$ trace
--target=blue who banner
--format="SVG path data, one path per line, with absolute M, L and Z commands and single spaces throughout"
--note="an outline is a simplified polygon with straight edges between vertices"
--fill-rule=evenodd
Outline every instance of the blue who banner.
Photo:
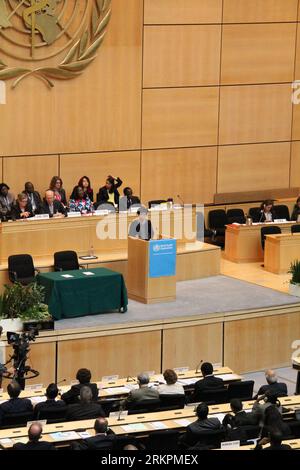
M 149 277 L 151 278 L 171 276 L 176 276 L 176 240 L 168 239 L 163 240 L 151 240 L 149 243 Z

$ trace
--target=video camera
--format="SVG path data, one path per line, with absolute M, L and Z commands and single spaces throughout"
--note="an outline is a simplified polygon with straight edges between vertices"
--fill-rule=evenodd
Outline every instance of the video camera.
M 13 332 L 7 332 L 7 342 L 12 346 L 13 350 L 13 354 L 10 359 L 13 364 L 13 366 L 15 373 L 14 377 L 19 383 L 22 389 L 25 385 L 25 380 L 29 372 L 38 373 L 37 371 L 33 371 L 29 366 L 26 366 L 26 362 L 30 348 L 30 342 L 35 340 L 39 333 L 38 329 L 33 329 L 28 332 L 21 333 L 21 334 Z

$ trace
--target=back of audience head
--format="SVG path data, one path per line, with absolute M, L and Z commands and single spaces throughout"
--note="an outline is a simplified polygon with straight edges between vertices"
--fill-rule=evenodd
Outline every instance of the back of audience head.
M 122 449 L 125 451 L 138 451 L 139 449 L 135 446 L 133 444 L 129 444 L 127 445 Z
M 90 382 L 91 378 L 91 374 L 90 370 L 89 370 L 85 368 L 82 368 L 77 371 L 76 378 L 79 382 L 81 384 L 85 384 Z
M 239 399 L 235 398 L 230 401 L 230 405 L 231 409 L 234 413 L 238 413 L 238 412 L 242 411 L 243 407 L 242 401 Z
M 168 385 L 172 385 L 176 383 L 178 379 L 177 375 L 175 371 L 171 369 L 167 369 L 163 374 L 163 376 L 167 384 Z
M 270 369 L 265 372 L 266 382 L 270 385 L 277 382 L 278 381 L 276 373 L 272 370 Z
M 58 395 L 59 390 L 58 389 L 57 385 L 54 383 L 50 383 L 52 384 L 49 384 L 46 390 L 46 395 L 48 399 L 55 399 Z
M 106 434 L 108 430 L 108 422 L 106 418 L 100 417 L 95 420 L 94 427 L 96 434 Z
M 280 431 L 276 430 L 275 430 L 270 433 L 270 439 L 271 445 L 276 446 L 280 446 L 282 442 L 283 436 L 283 435 Z
M 203 362 L 201 366 L 201 371 L 204 377 L 208 375 L 212 375 L 213 373 L 213 366 L 212 364 L 208 362 Z
M 12 398 L 18 398 L 21 392 L 21 388 L 18 382 L 14 381 L 12 381 L 7 387 L 7 391 L 11 399 Z
M 201 403 L 197 406 L 196 411 L 197 417 L 201 420 L 203 420 L 207 419 L 209 411 L 209 409 L 206 403 Z
M 282 417 L 280 412 L 276 406 L 270 406 L 265 410 L 264 417 L 264 425 L 274 429 L 279 428 L 281 428 L 282 422 Z
M 93 402 L 92 401 L 92 396 L 93 398 L 92 391 L 89 386 L 83 386 L 80 391 L 80 402 L 85 404 Z
M 150 381 L 150 379 L 149 375 L 145 372 L 141 373 L 137 376 L 137 378 L 138 382 L 140 386 L 144 385 L 148 385 Z
M 33 442 L 38 442 L 41 437 L 42 433 L 42 427 L 40 423 L 38 422 L 34 422 L 36 423 L 32 423 L 28 430 L 28 436 L 30 441 Z

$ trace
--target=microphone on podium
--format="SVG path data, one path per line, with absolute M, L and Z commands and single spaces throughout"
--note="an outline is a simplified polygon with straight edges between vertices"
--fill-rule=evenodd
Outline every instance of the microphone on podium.
M 183 207 L 184 205 L 184 201 L 182 197 L 178 194 L 177 197 L 181 203 L 182 205 Z

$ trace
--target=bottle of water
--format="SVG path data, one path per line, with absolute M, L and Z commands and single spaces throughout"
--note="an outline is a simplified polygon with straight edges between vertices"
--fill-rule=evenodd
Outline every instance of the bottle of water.
M 89 256 L 92 257 L 94 257 L 94 249 L 92 244 L 89 251 Z

